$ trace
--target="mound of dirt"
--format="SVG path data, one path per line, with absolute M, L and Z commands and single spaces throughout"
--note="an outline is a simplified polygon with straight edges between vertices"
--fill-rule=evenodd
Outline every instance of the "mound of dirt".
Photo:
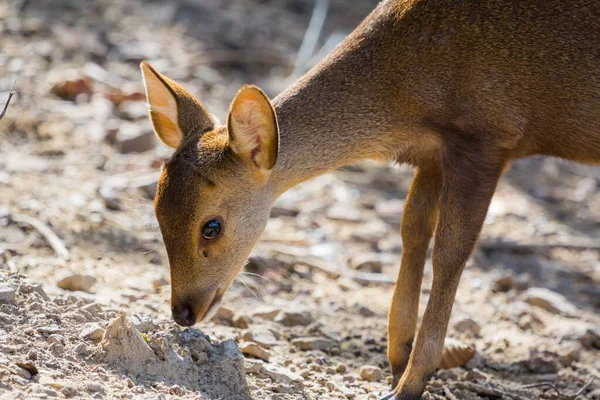
M 173 326 L 168 332 L 159 329 L 151 320 L 139 325 L 140 317 L 128 317 L 122 312 L 104 311 L 100 305 L 73 295 L 50 298 L 39 284 L 31 282 L 24 274 L 1 277 L 0 298 L 0 393 L 3 389 L 12 391 L 11 398 L 66 397 L 110 396 L 126 388 L 134 393 L 145 392 L 151 388 L 160 393 L 179 395 L 193 394 L 194 398 L 205 400 L 226 398 L 237 400 L 250 399 L 246 385 L 242 354 L 233 339 L 216 343 L 196 329 L 179 330 Z M 136 325 L 141 329 L 149 332 L 141 334 Z

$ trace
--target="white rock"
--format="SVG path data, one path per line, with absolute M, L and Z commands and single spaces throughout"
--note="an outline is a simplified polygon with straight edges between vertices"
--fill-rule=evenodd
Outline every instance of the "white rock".
M 578 309 L 562 295 L 545 288 L 537 287 L 529 288 L 523 295 L 524 300 L 529 304 L 544 309 L 549 312 L 555 314 L 559 314 L 564 316 L 573 317 L 578 314 Z

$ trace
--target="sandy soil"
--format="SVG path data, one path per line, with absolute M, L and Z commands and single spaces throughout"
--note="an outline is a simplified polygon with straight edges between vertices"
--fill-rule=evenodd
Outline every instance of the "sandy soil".
M 176 2 L 100 0 L 92 3 L 44 0 L 0 5 L 0 101 L 6 98 L 11 82 L 18 76 L 18 93 L 0 124 L 0 399 L 56 398 L 325 399 L 375 399 L 389 391 L 390 373 L 386 357 L 386 318 L 402 249 L 399 234 L 403 202 L 413 176 L 409 168 L 362 163 L 316 178 L 285 193 L 277 203 L 265 233 L 215 319 L 191 329 L 180 329 L 170 319 L 167 259 L 151 206 L 160 165 L 171 152 L 154 141 L 141 96 L 139 61 L 146 59 L 191 90 L 222 118 L 233 93 L 244 83 L 255 82 L 275 96 L 284 86 L 312 10 L 311 1 L 180 1 Z M 424 397 L 434 399 L 600 399 L 600 169 L 547 159 L 535 158 L 516 162 L 503 178 L 491 207 L 479 246 L 465 269 L 447 336 L 476 349 L 474 357 L 462 367 L 438 370 Z M 363 0 L 350 9 L 342 0 L 333 2 L 323 36 L 352 29 L 376 2 Z M 427 302 L 432 275 L 428 261 L 421 299 L 421 311 Z

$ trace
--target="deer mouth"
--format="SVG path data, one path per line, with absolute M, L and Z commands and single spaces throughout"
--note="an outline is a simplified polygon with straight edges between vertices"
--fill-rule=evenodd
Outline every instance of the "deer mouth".
M 199 322 L 202 321 L 211 319 L 217 312 L 223 296 L 224 291 L 221 291 L 217 290 L 214 297 L 209 306 L 199 320 Z

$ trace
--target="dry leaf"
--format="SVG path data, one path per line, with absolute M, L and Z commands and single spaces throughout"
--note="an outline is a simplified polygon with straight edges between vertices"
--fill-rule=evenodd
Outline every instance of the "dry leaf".
M 449 369 L 465 365 L 475 354 L 475 348 L 471 346 L 452 338 L 446 338 L 445 340 L 443 353 L 439 368 L 444 369 Z
M 69 80 L 57 83 L 52 87 L 51 92 L 60 98 L 64 100 L 73 101 L 81 94 L 90 95 L 93 93 L 89 80 L 85 79 L 77 79 L 75 80 Z

